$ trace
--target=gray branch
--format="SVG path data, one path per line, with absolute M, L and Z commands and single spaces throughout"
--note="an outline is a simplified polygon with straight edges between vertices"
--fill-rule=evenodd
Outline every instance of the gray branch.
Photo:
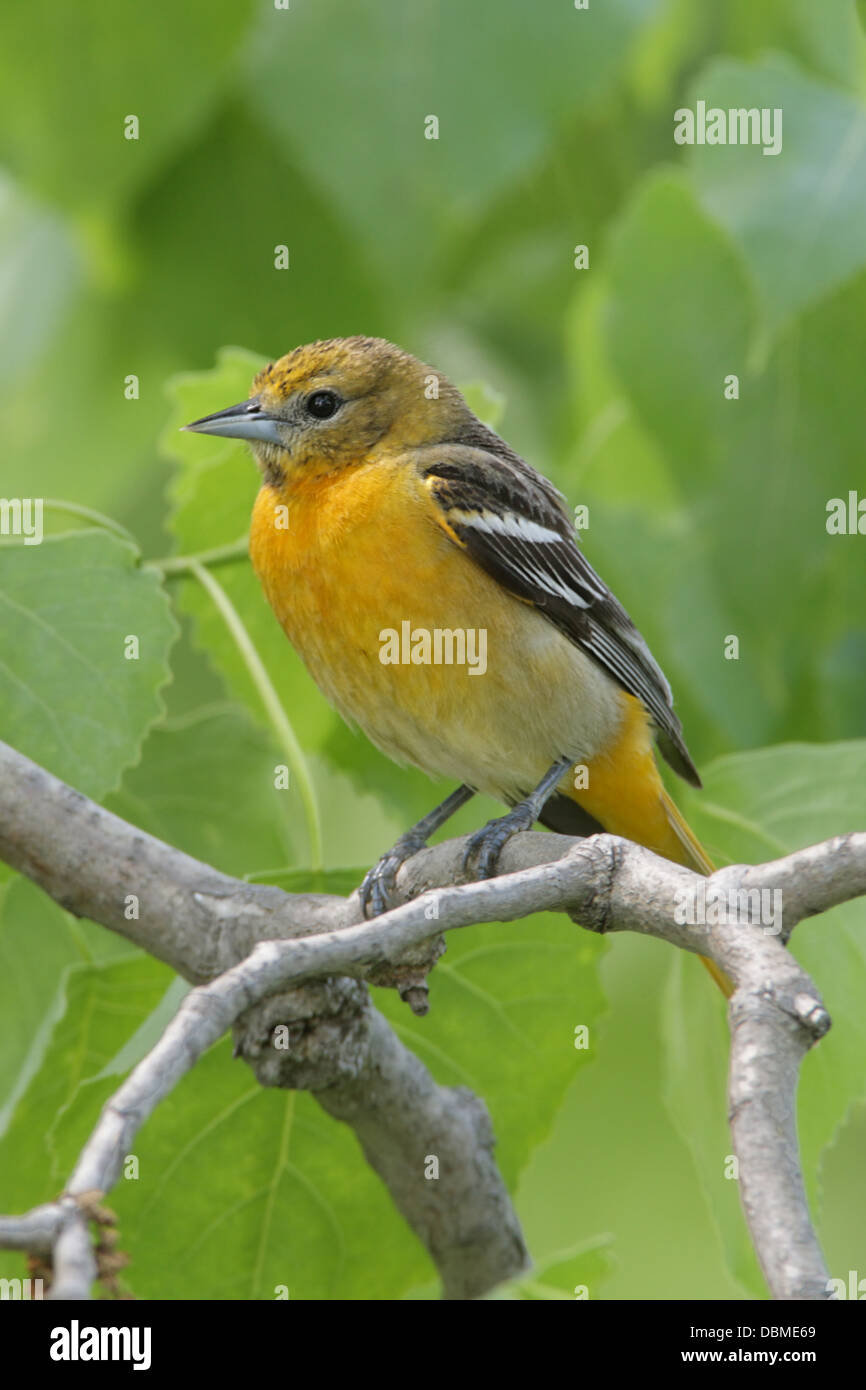
M 59 1203 L 54 1202 L 32 1209 L 22 1216 L 0 1216 L 0 1248 L 23 1251 L 45 1255 L 50 1254 L 64 1221 L 64 1213 Z
M 466 1090 L 440 1088 L 371 1006 L 361 982 L 390 980 L 419 1008 L 424 976 L 437 955 L 439 933 L 481 922 L 509 921 L 543 910 L 561 910 L 594 932 L 633 930 L 713 959 L 736 985 L 731 1004 L 730 1118 L 745 1213 L 770 1290 L 779 1299 L 827 1299 L 828 1274 L 809 1218 L 796 1139 L 795 1090 L 800 1061 L 831 1024 L 816 987 L 783 945 L 798 921 L 866 892 L 866 833 L 843 836 L 761 866 L 730 866 L 705 880 L 627 841 L 603 834 L 584 840 L 531 832 L 516 837 L 503 850 L 501 877 L 482 883 L 459 884 L 465 838 L 418 853 L 400 872 L 393 909 L 373 922 L 362 922 L 356 896 L 292 895 L 231 879 L 129 826 L 0 743 L 0 856 L 32 878 L 68 910 L 103 923 L 198 982 L 159 1042 L 107 1104 L 74 1172 L 68 1194 L 109 1190 L 137 1127 L 211 1042 L 235 1022 L 238 1047 L 265 1084 L 308 1086 L 327 1111 L 353 1126 L 369 1161 L 433 1256 L 449 1297 L 476 1296 L 525 1266 L 521 1232 L 492 1160 L 493 1141 L 485 1108 Z M 687 925 L 681 908 L 698 892 L 779 889 L 784 915 L 778 936 L 742 917 L 710 925 Z M 300 1042 L 281 1055 L 272 1042 L 274 1025 L 297 1023 Z M 437 1155 L 451 1182 L 425 1183 L 422 1166 L 427 1154 Z M 140 898 L 140 918 L 128 922 L 122 908 L 130 891 Z
M 283 995 L 259 972 L 263 960 L 255 944 L 337 929 L 361 918 L 357 902 L 321 895 L 293 895 L 232 879 L 139 831 L 87 799 L 0 742 L 0 857 L 26 874 L 67 910 L 100 923 L 159 957 L 200 988 L 189 995 L 161 1041 L 108 1102 L 60 1203 L 0 1223 L 0 1244 L 41 1252 L 65 1235 L 55 1254 L 55 1284 L 77 1297 L 92 1282 L 96 1266 L 84 1271 L 70 1226 L 82 1227 L 73 1194 L 110 1191 L 132 1138 L 151 1110 L 218 1035 L 236 1023 L 236 1046 L 264 1084 L 306 1087 L 329 1113 L 353 1126 L 368 1160 L 437 1265 L 446 1298 L 474 1297 L 521 1272 L 529 1264 L 520 1226 L 493 1157 L 494 1138 L 486 1105 L 464 1088 L 440 1087 L 373 1007 L 364 984 L 310 974 Z M 401 962 L 393 979 L 410 997 L 425 994 L 424 973 L 437 948 L 423 947 L 416 965 Z M 283 1053 L 273 1046 L 273 1026 L 289 1022 L 292 1048 Z M 439 1180 L 429 1182 L 423 1173 L 427 1154 L 439 1159 Z M 124 908 L 133 892 L 138 899 L 138 918 L 127 919 Z
M 90 1299 L 90 1290 L 98 1274 L 98 1268 L 89 1231 L 87 1213 L 76 1206 L 76 1211 L 62 1223 L 53 1247 L 54 1278 L 47 1298 L 58 1301 L 81 1301 Z

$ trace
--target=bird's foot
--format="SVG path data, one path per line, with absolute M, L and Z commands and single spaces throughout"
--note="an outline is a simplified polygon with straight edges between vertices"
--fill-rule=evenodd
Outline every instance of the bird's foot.
M 519 803 L 507 815 L 493 819 L 471 836 L 463 857 L 464 872 L 472 872 L 476 879 L 485 879 L 495 877 L 498 871 L 498 860 L 504 846 L 515 833 L 531 829 L 537 817 L 537 807 L 525 803 Z
M 365 918 L 374 918 L 389 910 L 388 897 L 395 892 L 397 874 L 404 863 L 426 845 L 426 840 L 411 831 L 399 838 L 395 844 L 366 874 L 359 889 L 359 894 L 362 911 Z

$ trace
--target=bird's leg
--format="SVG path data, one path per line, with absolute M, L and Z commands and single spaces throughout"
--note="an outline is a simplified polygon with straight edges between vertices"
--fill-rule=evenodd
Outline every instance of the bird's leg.
M 360 887 L 359 892 L 362 909 L 365 917 L 376 917 L 387 910 L 387 894 L 393 890 L 397 873 L 402 865 L 419 850 L 425 847 L 430 836 L 438 829 L 463 805 L 476 793 L 464 784 L 455 791 L 399 838 L 393 847 L 369 870 Z
M 530 795 L 513 807 L 508 814 L 490 821 L 470 837 L 463 859 L 464 870 L 469 870 L 471 863 L 475 859 L 475 875 L 479 880 L 495 876 L 501 851 L 506 842 L 517 832 L 530 829 L 538 818 L 545 804 L 572 763 L 572 758 L 563 757 L 556 761 Z

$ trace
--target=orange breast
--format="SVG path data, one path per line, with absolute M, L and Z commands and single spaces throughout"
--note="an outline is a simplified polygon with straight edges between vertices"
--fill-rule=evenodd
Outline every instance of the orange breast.
M 333 648 L 335 659 L 343 663 L 346 645 L 378 653 L 380 630 L 408 617 L 417 623 L 444 619 L 441 571 L 446 559 L 467 565 L 432 519 L 423 514 L 416 482 L 405 468 L 379 461 L 346 469 L 335 475 L 304 476 L 278 492 L 266 486 L 260 490 L 253 513 L 250 546 L 251 559 L 278 619 L 301 654 L 325 644 Z
M 327 698 L 391 757 L 439 775 L 465 781 L 506 801 L 527 794 L 559 756 L 586 759 L 605 746 L 621 721 L 619 692 L 604 672 L 531 606 L 512 597 L 449 538 L 437 521 L 433 503 L 413 468 L 405 460 L 378 459 L 327 477 L 306 475 L 279 491 L 263 486 L 253 511 L 251 557 L 276 617 Z M 484 641 L 483 670 L 466 660 L 416 663 L 401 651 L 396 664 L 383 652 L 383 633 L 400 634 L 405 626 L 415 632 L 454 633 Z

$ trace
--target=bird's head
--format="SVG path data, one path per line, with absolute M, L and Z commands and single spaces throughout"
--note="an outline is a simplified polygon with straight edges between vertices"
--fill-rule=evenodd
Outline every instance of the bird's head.
M 183 427 L 187 430 L 250 441 L 266 482 L 276 487 L 297 471 L 330 472 L 363 461 L 376 446 L 409 449 L 454 438 L 475 419 L 458 391 L 445 377 L 383 339 L 352 337 L 318 342 L 300 347 L 264 368 L 255 378 L 249 399 Z

